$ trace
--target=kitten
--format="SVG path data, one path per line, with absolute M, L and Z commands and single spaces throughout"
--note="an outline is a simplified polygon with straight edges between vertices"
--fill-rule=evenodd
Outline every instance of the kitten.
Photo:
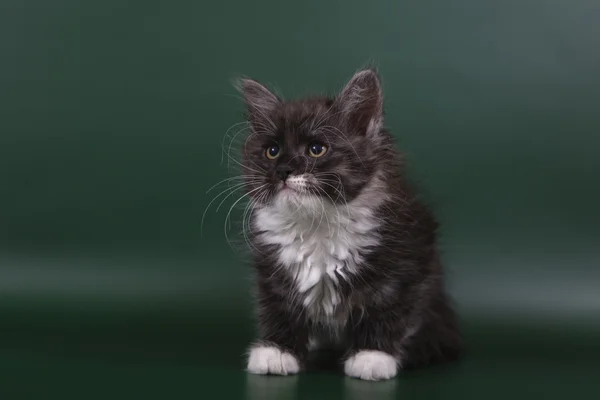
M 305 368 L 308 351 L 328 343 L 345 346 L 344 371 L 348 376 L 369 380 L 394 378 L 398 371 L 456 359 L 461 352 L 461 336 L 444 288 L 443 272 L 436 246 L 436 221 L 426 206 L 419 201 L 405 178 L 401 153 L 397 152 L 393 137 L 384 129 L 382 91 L 378 73 L 372 69 L 364 69 L 354 75 L 336 98 L 317 97 L 285 102 L 255 80 L 241 79 L 239 87 L 245 102 L 250 132 L 242 147 L 242 162 L 246 193 L 252 204 L 250 241 L 257 275 L 259 336 L 249 351 L 247 371 L 256 374 L 294 374 Z

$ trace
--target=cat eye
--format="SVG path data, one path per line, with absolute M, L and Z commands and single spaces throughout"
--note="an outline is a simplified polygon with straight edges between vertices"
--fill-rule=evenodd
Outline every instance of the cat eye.
M 278 145 L 273 145 L 269 147 L 268 147 L 266 151 L 266 157 L 271 160 L 272 160 L 276 159 L 279 155 L 280 151 L 280 149 Z
M 316 158 L 322 157 L 327 151 L 327 147 L 324 145 L 318 143 L 314 143 L 309 146 L 308 151 L 310 156 Z

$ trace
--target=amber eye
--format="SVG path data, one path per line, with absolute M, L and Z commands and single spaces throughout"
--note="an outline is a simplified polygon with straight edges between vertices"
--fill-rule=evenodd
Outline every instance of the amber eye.
M 268 159 L 272 160 L 276 159 L 279 155 L 280 151 L 280 149 L 278 145 L 273 145 L 269 147 L 268 147 L 266 151 L 266 155 Z
M 318 143 L 314 143 L 309 146 L 308 151 L 310 156 L 315 158 L 322 157 L 327 151 L 327 147 L 324 145 Z

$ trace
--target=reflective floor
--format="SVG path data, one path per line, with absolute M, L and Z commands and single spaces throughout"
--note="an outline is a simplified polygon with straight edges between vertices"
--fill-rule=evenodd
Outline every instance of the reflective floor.
M 1 311 L 3 315 L 0 331 L 0 393 L 3 399 L 75 398 L 80 399 L 110 398 L 287 399 L 401 399 L 478 398 L 492 399 L 519 398 L 561 399 L 578 394 L 599 398 L 600 332 L 580 325 L 545 325 L 511 321 L 465 320 L 465 332 L 469 347 L 464 359 L 460 363 L 404 373 L 395 380 L 383 382 L 363 382 L 343 376 L 336 360 L 326 353 L 318 357 L 310 371 L 294 377 L 251 376 L 243 373 L 243 352 L 252 335 L 252 327 L 247 309 L 243 306 L 236 311 L 211 311 L 158 304 L 135 307 L 116 304 L 75 305 L 20 303 L 7 302 Z

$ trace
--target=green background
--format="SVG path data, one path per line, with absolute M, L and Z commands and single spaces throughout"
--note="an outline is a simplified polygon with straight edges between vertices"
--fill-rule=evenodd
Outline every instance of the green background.
M 572 394 L 600 395 L 600 268 L 599 233 L 600 67 L 600 3 L 592 0 L 322 1 L 159 1 L 3 0 L 0 4 L 0 390 L 3 399 L 86 398 L 357 398 L 563 398 Z M 383 79 L 388 125 L 408 155 L 411 176 L 418 180 L 443 225 L 441 240 L 451 291 L 463 318 L 468 351 L 462 363 L 407 373 L 393 381 L 375 384 L 346 379 L 330 365 L 293 378 L 245 376 L 242 353 L 254 334 L 249 293 L 252 275 L 244 254 L 231 250 L 224 233 L 224 218 L 237 196 L 230 196 L 217 213 L 218 200 L 209 208 L 201 235 L 201 217 L 216 192 L 206 190 L 229 175 L 220 148 L 228 128 L 241 121 L 242 105 L 230 82 L 242 73 L 273 85 L 287 97 L 337 91 L 353 72 L 370 61 L 378 65 Z

